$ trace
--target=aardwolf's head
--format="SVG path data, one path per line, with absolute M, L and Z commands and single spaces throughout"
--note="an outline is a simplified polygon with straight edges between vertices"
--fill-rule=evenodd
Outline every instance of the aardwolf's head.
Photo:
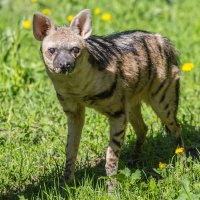
M 33 31 L 34 35 L 37 40 L 42 41 L 41 49 L 44 61 L 48 71 L 54 73 L 66 74 L 70 73 L 75 69 L 77 61 L 83 56 L 84 52 L 84 40 L 90 36 L 92 31 L 92 27 L 91 16 L 90 11 L 87 9 L 80 12 L 72 21 L 69 28 L 65 26 L 60 27 L 56 27 L 50 19 L 45 16 L 41 14 L 34 14 L 33 21 Z

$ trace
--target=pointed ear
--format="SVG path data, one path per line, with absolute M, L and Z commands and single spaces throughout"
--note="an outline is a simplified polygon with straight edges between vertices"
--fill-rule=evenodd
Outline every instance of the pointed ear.
M 45 38 L 44 37 L 48 35 L 49 31 L 53 28 L 54 28 L 54 26 L 51 20 L 47 17 L 41 14 L 34 14 L 33 19 L 33 32 L 34 36 L 37 40 L 41 41 Z
M 78 30 L 78 34 L 84 39 L 88 38 L 91 34 L 92 30 L 92 22 L 91 13 L 89 9 L 86 9 L 82 11 L 77 15 L 75 16 L 70 25 L 71 28 L 77 30 Z

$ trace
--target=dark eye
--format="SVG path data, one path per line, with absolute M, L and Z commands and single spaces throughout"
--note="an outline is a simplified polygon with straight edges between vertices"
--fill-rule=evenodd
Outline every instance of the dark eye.
M 77 47 L 73 47 L 72 49 L 73 53 L 78 54 L 80 51 L 81 50 Z
M 54 54 L 56 50 L 55 48 L 49 48 L 48 50 L 50 54 Z

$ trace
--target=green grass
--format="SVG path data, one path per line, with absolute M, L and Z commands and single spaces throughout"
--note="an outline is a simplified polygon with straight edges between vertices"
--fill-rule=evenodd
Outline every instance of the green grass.
M 199 55 L 200 49 L 200 22 L 199 1 L 161 0 L 149 0 L 109 1 L 103 0 L 98 2 L 73 0 L 69 1 L 54 0 L 50 1 L 38 0 L 37 4 L 27 0 L 23 1 L 0 0 L 0 100 L 0 199 L 112 199 L 166 199 L 193 200 L 200 199 L 200 165 L 199 161 L 200 137 L 200 59 Z M 39 42 L 35 41 L 32 35 L 32 31 L 23 29 L 23 20 L 31 20 L 34 12 L 39 12 L 45 8 L 51 9 L 51 16 L 58 25 L 65 23 L 69 24 L 66 19 L 66 15 L 75 14 L 86 7 L 93 10 L 98 7 L 102 10 L 100 15 L 93 14 L 93 33 L 103 35 L 118 31 L 133 29 L 143 29 L 160 33 L 170 38 L 180 53 L 181 65 L 186 62 L 194 62 L 195 68 L 189 72 L 182 72 L 181 85 L 181 96 L 178 117 L 182 125 L 185 144 L 192 156 L 188 158 L 188 167 L 184 167 L 181 157 L 174 155 L 175 145 L 173 138 L 166 134 L 159 120 L 151 110 L 144 105 L 143 110 L 144 118 L 149 127 L 148 136 L 139 162 L 132 168 L 128 169 L 126 164 L 135 140 L 135 134 L 129 125 L 127 135 L 120 160 L 120 171 L 116 178 L 119 180 L 118 191 L 108 198 L 106 190 L 106 178 L 104 169 L 106 148 L 108 143 L 108 124 L 106 118 L 92 110 L 87 110 L 85 124 L 78 156 L 75 183 L 70 187 L 65 185 L 62 179 L 65 156 L 66 130 L 66 118 L 58 102 L 52 85 L 46 74 L 39 52 Z M 112 16 L 112 23 L 100 20 L 102 12 L 109 12 Z M 158 162 L 166 163 L 166 167 L 162 170 L 158 169 Z

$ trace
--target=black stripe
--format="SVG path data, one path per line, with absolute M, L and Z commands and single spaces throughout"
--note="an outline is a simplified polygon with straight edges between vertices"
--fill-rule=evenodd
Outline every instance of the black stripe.
M 123 132 L 124 134 L 124 130 L 122 130 L 114 134 L 114 137 L 119 137 Z
M 138 56 L 139 56 L 138 51 L 135 47 L 132 47 L 131 53 L 132 51 L 133 55 Z
M 130 30 L 126 31 L 117 33 L 114 33 L 110 35 L 106 36 L 106 39 L 111 40 L 115 40 L 119 38 L 124 36 L 128 36 L 136 33 L 151 34 L 153 33 L 151 32 L 146 31 L 142 30 Z
M 163 87 L 165 85 L 166 81 L 166 79 L 162 82 L 161 83 L 158 88 L 155 92 L 151 94 L 153 98 L 155 96 L 156 96 Z
M 152 59 L 151 58 L 149 49 L 146 41 L 145 38 L 142 38 L 143 43 L 146 53 L 147 57 L 147 61 L 148 73 L 148 79 L 151 80 L 152 70 L 153 66 Z
M 117 150 L 114 152 L 117 157 L 119 156 L 120 150 Z
M 71 167 L 71 166 L 73 162 L 73 160 L 71 159 L 69 160 L 67 160 L 65 166 L 66 168 Z
M 115 88 L 116 90 L 117 81 L 117 77 L 116 75 L 115 81 L 114 81 L 109 89 L 102 92 L 96 95 L 92 96 L 85 96 L 84 99 L 85 101 L 89 100 L 93 100 L 104 99 L 111 97 L 113 95 Z
M 121 143 L 114 138 L 113 137 L 112 141 L 114 144 L 120 148 L 121 147 Z
M 90 55 L 92 55 L 96 62 L 97 63 L 99 63 L 99 68 L 102 67 L 102 70 L 106 68 L 109 64 L 113 62 L 113 60 L 120 60 L 122 55 L 131 52 L 135 55 L 137 53 L 131 41 L 135 40 L 135 38 L 140 38 L 142 34 L 143 35 L 147 35 L 152 34 L 149 32 L 137 30 L 135 31 L 127 31 L 119 33 L 115 33 L 111 35 L 105 36 L 97 36 L 93 35 L 88 38 L 85 40 L 86 44 L 86 47 Z M 120 42 L 119 46 L 117 42 L 118 41 Z M 94 63 L 94 61 L 91 62 Z
M 171 84 L 170 79 L 169 82 L 166 88 L 164 89 L 163 94 L 161 98 L 159 103 L 161 103 L 165 100 L 166 94 L 167 91 Z
M 163 61 L 164 58 L 163 51 L 161 46 L 158 40 L 157 41 L 157 37 L 155 37 L 155 39 L 159 52 L 160 55 Z
M 167 119 L 170 115 L 170 111 L 168 111 L 167 114 Z
M 122 61 L 117 61 L 117 62 L 116 66 L 119 72 L 120 77 L 123 79 L 125 79 L 124 71 L 122 69 L 122 64 L 123 66 Z
M 94 52 L 98 52 L 97 53 L 99 56 L 100 61 L 104 62 L 103 61 L 105 62 L 105 64 L 109 64 L 109 62 L 107 58 L 104 54 L 101 53 L 100 48 L 98 48 L 95 44 L 95 43 L 88 42 L 91 47 L 92 47 Z
M 94 46 L 96 45 L 90 42 L 87 43 L 90 45 L 91 50 L 90 54 L 96 61 L 98 63 L 102 66 L 106 67 L 109 63 L 109 61 L 105 55 L 101 53 L 101 52 L 98 47 Z M 96 60 L 98 59 L 95 59 L 94 54 L 92 54 L 92 51 L 97 53 L 99 57 L 98 58 L 100 59 Z
M 165 100 L 165 96 L 166 96 L 165 92 L 164 92 L 161 98 L 159 103 L 161 103 Z
M 116 46 L 113 42 L 108 40 L 105 38 L 103 40 L 99 38 L 100 39 L 96 39 L 92 41 L 96 43 L 100 46 L 100 47 L 107 51 L 110 51 L 108 52 L 112 54 L 117 57 L 118 57 L 118 53 L 120 55 L 122 53 L 121 50 L 120 50 L 116 48 L 117 49 L 112 48 Z
M 93 36 L 95 35 L 91 36 L 86 40 L 86 46 L 89 53 L 94 59 L 89 59 L 94 63 L 95 62 L 91 60 L 95 60 L 97 64 L 98 62 L 98 67 L 104 69 L 112 62 L 113 62 L 113 59 L 117 59 L 120 58 L 123 53 L 123 49 L 119 46 L 114 43 L 114 41 L 110 40 L 109 41 L 106 37 L 98 36 Z
M 106 112 L 108 113 L 105 113 L 111 117 L 116 118 L 117 118 L 121 117 L 124 113 L 124 110 L 121 110 L 117 111 L 113 113 Z
M 169 104 L 166 104 L 166 105 L 164 109 L 166 110 L 169 106 Z
M 73 112 L 68 110 L 64 110 L 65 114 L 72 114 Z
M 169 55 L 169 51 L 168 53 L 166 49 L 164 49 L 164 52 L 166 64 L 166 77 L 168 77 L 170 73 L 171 59 Z
M 65 98 L 61 97 L 63 96 L 58 93 L 55 94 L 57 94 L 57 98 L 61 101 L 65 100 L 63 99 Z
M 109 172 L 113 173 L 111 172 L 115 169 L 116 165 L 116 162 L 114 162 L 114 163 L 110 161 L 110 162 L 107 163 L 107 167 L 112 171 Z
M 98 68 L 102 68 L 103 70 L 103 67 L 99 67 L 100 63 L 97 62 L 97 61 L 92 54 L 89 54 L 88 62 L 93 66 L 97 66 Z

